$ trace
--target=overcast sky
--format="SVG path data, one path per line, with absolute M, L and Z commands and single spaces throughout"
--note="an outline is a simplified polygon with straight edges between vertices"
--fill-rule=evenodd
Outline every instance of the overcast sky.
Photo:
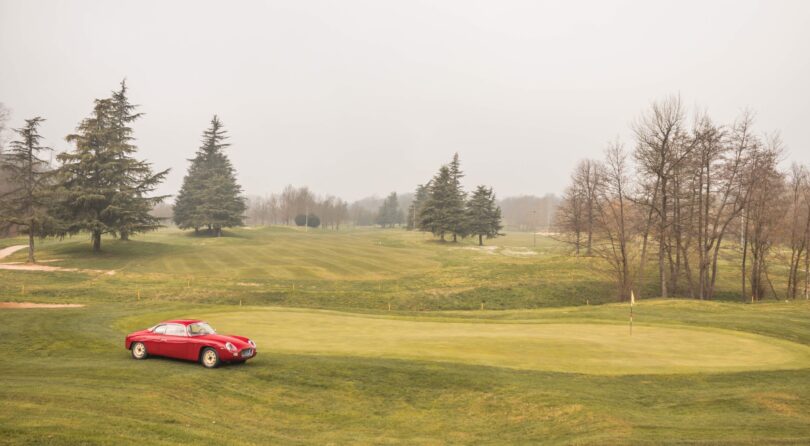
M 619 136 L 632 148 L 630 124 L 654 99 L 678 93 L 689 110 L 706 110 L 720 121 L 729 122 L 745 107 L 755 110 L 760 132 L 780 131 L 794 161 L 810 163 L 810 1 L 614 1 L 575 2 L 509 1 L 288 1 L 284 2 L 70 1 L 0 0 L 0 101 L 12 110 L 11 126 L 18 127 L 24 118 L 40 115 L 47 119 L 42 131 L 52 148 L 68 150 L 64 137 L 91 111 L 93 99 L 105 96 L 126 76 L 132 99 L 146 115 L 135 127 L 140 153 L 160 168 L 174 169 L 161 191 L 175 193 L 213 113 L 220 116 L 232 136 L 229 154 L 247 193 L 263 195 L 291 183 L 352 200 L 389 191 L 411 191 L 459 151 L 468 187 L 480 183 L 494 186 L 498 195 L 560 193 L 579 158 L 600 157 L 607 142 Z

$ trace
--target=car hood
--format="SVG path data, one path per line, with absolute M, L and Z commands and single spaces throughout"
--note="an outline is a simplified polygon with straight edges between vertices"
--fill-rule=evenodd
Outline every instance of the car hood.
M 238 349 L 250 348 L 251 347 L 246 338 L 238 336 L 228 335 L 214 334 L 209 335 L 194 336 L 195 339 L 210 341 L 219 343 L 224 345 L 226 342 L 230 342 Z

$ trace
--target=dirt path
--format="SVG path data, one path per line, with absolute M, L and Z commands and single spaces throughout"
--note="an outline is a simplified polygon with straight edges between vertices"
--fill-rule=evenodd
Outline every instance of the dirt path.
M 20 250 L 29 248 L 28 247 L 28 245 L 13 245 L 15 246 L 11 246 L 1 249 L 0 250 L 0 259 L 2 259 Z
M 59 272 L 78 272 L 113 275 L 115 274 L 115 270 L 92 270 L 73 268 L 65 268 L 57 266 L 53 266 L 38 264 L 34 264 L 14 262 L 15 263 L 0 263 L 0 270 L 34 271 Z M 28 245 L 15 245 L 0 250 L 0 260 L 5 258 L 20 250 L 28 248 Z
M 81 304 L 48 304 L 25 302 L 0 302 L 0 309 L 19 309 L 42 308 L 78 308 L 85 306 Z

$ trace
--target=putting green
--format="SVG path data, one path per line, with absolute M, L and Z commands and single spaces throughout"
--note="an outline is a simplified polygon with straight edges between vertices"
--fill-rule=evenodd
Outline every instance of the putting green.
M 636 325 L 630 337 L 627 325 L 588 323 L 507 323 L 422 321 L 318 311 L 271 309 L 262 308 L 245 311 L 207 314 L 203 317 L 221 333 L 238 333 L 255 339 L 262 354 L 279 353 L 348 356 L 453 362 L 520 369 L 607 375 L 735 372 L 749 370 L 801 369 L 810 367 L 810 347 L 774 338 L 741 332 L 708 328 Z

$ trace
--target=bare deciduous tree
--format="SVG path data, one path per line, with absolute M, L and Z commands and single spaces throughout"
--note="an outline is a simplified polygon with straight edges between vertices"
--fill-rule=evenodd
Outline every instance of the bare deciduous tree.
M 658 242 L 658 282 L 662 296 L 687 294 L 700 299 L 713 299 L 720 268 L 722 249 L 732 248 L 729 252 L 740 252 L 741 294 L 758 301 L 768 295 L 778 296 L 774 281 L 781 281 L 785 276 L 771 273 L 771 265 L 783 261 L 787 266 L 787 298 L 794 298 L 803 292 L 807 297 L 810 279 L 810 175 L 804 167 L 794 166 L 788 176 L 777 168 L 783 153 L 778 135 L 764 141 L 753 133 L 753 114 L 746 111 L 729 126 L 715 124 L 705 113 L 697 115 L 691 132 L 683 129 L 684 115 L 677 96 L 652 104 L 652 108 L 635 123 L 636 147 L 633 153 L 637 172 L 632 175 L 620 143 L 614 143 L 608 149 L 604 164 L 585 160 L 574 171 L 558 212 L 556 222 L 562 236 L 579 248 L 588 232 L 592 233 L 593 253 L 606 261 L 615 275 L 620 297 L 626 298 L 630 289 L 637 291 L 644 286 L 644 272 L 651 239 Z M 588 211 L 589 195 L 595 198 L 596 217 L 591 220 Z M 737 243 L 732 234 L 739 234 L 739 251 Z
M 781 152 L 781 143 L 777 137 L 772 137 L 768 142 L 768 146 L 756 153 L 750 169 L 750 188 L 746 205 L 745 228 L 743 232 L 745 234 L 744 247 L 750 253 L 751 263 L 749 272 L 752 300 L 760 300 L 765 297 L 769 288 L 775 295 L 776 293 L 768 273 L 768 260 L 772 246 L 776 240 L 776 235 L 785 213 L 784 190 L 784 183 L 782 174 L 778 170 L 778 163 Z M 746 262 L 742 266 L 745 275 Z
M 787 221 L 787 238 L 786 243 L 790 251 L 787 288 L 787 297 L 793 299 L 797 297 L 803 284 L 804 286 L 803 296 L 807 297 L 807 274 L 805 266 L 804 281 L 801 277 L 803 257 L 806 266 L 808 254 L 807 250 L 810 237 L 810 186 L 808 182 L 808 172 L 804 167 L 794 163 L 791 167 L 788 178 L 788 211 L 786 215 Z
M 599 167 L 601 178 L 596 189 L 596 211 L 594 223 L 596 238 L 593 249 L 594 253 L 603 258 L 609 263 L 616 279 L 617 290 L 620 300 L 628 300 L 634 285 L 633 256 L 635 250 L 633 246 L 637 240 L 634 223 L 635 219 L 633 205 L 627 198 L 630 185 L 627 156 L 620 142 L 611 143 L 606 151 L 605 163 Z
M 555 216 L 555 227 L 563 239 L 574 245 L 576 255 L 580 254 L 582 243 L 582 235 L 585 229 L 584 207 L 582 201 L 582 197 L 577 188 L 572 185 L 566 188 Z
M 672 186 L 670 182 L 673 172 L 688 154 L 691 150 L 683 129 L 684 113 L 679 97 L 673 96 L 659 102 L 654 102 L 647 113 L 641 116 L 633 127 L 637 142 L 637 146 L 634 155 L 638 164 L 639 172 L 646 184 L 643 189 L 647 195 L 643 201 L 649 207 L 648 218 L 648 227 L 652 227 L 653 217 L 657 222 L 658 252 L 658 262 L 661 296 L 667 298 L 669 275 L 666 261 L 669 251 L 669 238 Z M 646 259 L 646 235 L 650 232 L 645 230 L 645 241 L 641 261 L 642 269 Z

